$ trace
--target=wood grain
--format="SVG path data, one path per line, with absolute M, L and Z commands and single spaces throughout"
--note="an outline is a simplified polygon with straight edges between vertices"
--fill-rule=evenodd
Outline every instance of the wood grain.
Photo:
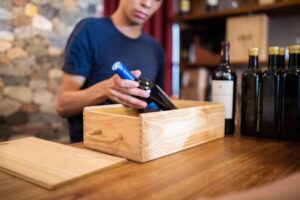
M 52 189 L 85 176 L 92 174 L 124 162 L 126 159 L 119 158 L 99 153 L 76 148 L 48 141 L 32 137 L 1 143 L 0 144 L 0 170 L 34 183 L 43 187 L 50 189 Z
M 268 31 L 269 21 L 267 15 L 261 14 L 256 15 L 252 15 L 250 16 L 246 15 L 237 17 L 231 17 L 227 19 L 226 28 L 227 32 L 226 33 L 226 38 L 230 43 L 230 60 L 233 62 L 242 62 L 246 63 L 248 60 L 248 49 L 254 47 L 259 47 L 259 57 L 260 61 L 265 62 L 267 59 L 268 35 Z
M 131 108 L 127 108 L 121 105 L 87 107 L 84 111 L 84 145 L 90 148 L 121 157 L 127 158 L 139 162 L 144 162 L 164 156 L 217 139 L 224 137 L 224 105 L 215 103 L 183 100 L 173 101 L 179 109 L 161 112 L 143 113 L 139 114 Z
M 198 199 L 205 196 L 211 197 L 233 192 L 245 190 L 275 181 L 295 172 L 300 172 L 300 147 L 299 143 L 295 143 L 255 138 L 236 136 L 227 136 L 218 140 L 195 147 L 155 160 L 142 164 L 131 161 L 97 174 L 92 175 L 53 191 L 49 191 L 36 186 L 4 173 L 0 172 L 0 196 L 6 199 L 98 199 L 104 200 L 117 199 L 170 199 L 179 200 Z M 77 144 L 78 147 L 82 147 L 82 144 Z

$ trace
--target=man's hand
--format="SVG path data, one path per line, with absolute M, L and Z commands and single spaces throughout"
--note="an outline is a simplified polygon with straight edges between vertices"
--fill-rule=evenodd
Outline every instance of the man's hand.
M 105 95 L 110 99 L 115 102 L 120 103 L 126 106 L 135 108 L 140 109 L 146 108 L 147 107 L 147 103 L 133 96 L 147 98 L 149 97 L 149 93 L 144 90 L 138 88 L 139 84 L 138 82 L 124 79 L 120 78 L 119 75 L 114 75 L 113 77 L 107 80 L 102 82 Z M 131 72 L 137 77 L 141 76 L 141 71 L 137 70 Z

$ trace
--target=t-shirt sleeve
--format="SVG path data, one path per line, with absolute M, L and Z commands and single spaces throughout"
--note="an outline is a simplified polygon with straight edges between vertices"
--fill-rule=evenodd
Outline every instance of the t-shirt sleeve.
M 155 82 L 157 84 L 164 90 L 165 82 L 165 63 L 166 65 L 165 58 L 165 54 L 163 49 L 160 45 L 158 53 L 158 58 L 159 66 L 158 71 Z
M 65 58 L 63 66 L 63 71 L 67 73 L 84 76 L 84 77 L 88 77 L 91 67 L 91 54 L 89 38 L 88 25 L 88 21 L 86 20 L 81 20 L 75 27 L 68 40 L 65 51 Z

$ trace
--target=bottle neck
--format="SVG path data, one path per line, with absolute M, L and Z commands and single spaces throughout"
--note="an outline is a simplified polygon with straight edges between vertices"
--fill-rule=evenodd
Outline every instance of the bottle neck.
M 278 63 L 277 68 L 280 69 L 284 69 L 285 67 L 285 56 L 283 55 L 278 55 Z
M 222 45 L 221 52 L 221 67 L 229 67 L 229 47 L 228 45 L 224 45 L 223 47 Z
M 268 65 L 268 69 L 276 69 L 278 64 L 277 62 L 278 60 L 278 55 L 269 55 Z
M 254 56 L 250 55 L 249 58 L 249 63 L 248 68 L 250 69 L 255 68 L 253 69 L 258 69 L 259 65 L 258 60 L 258 56 Z
M 295 53 L 289 55 L 289 69 L 295 69 L 300 67 L 300 54 L 293 54 Z

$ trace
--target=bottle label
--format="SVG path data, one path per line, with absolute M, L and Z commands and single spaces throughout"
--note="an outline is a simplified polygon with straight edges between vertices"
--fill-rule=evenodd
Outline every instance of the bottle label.
M 212 82 L 212 101 L 214 102 L 221 103 L 225 105 L 225 119 L 232 119 L 233 111 L 233 104 L 234 82 L 232 81 L 214 80 Z

